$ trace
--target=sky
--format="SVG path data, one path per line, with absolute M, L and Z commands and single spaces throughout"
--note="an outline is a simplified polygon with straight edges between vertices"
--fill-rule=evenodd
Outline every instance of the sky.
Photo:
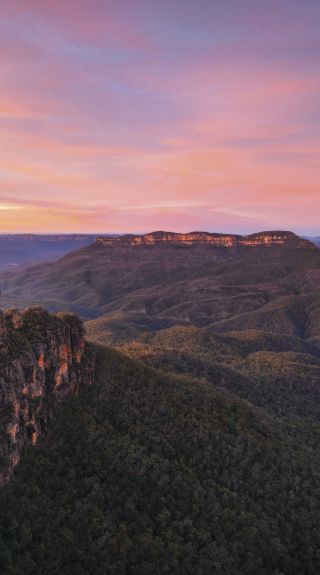
M 110 0 L 0 0 L 0 233 L 43 232 L 143 233 L 154 230 L 250 233 L 261 230 L 290 229 L 301 234 L 320 235 L 320 191 L 320 4 L 319 0 Z

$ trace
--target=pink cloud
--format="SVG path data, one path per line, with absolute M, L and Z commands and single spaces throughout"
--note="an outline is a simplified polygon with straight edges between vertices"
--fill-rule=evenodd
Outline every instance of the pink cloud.
M 185 231 L 193 229 L 252 231 L 260 227 L 291 227 L 298 230 L 318 226 L 316 215 L 320 208 L 319 129 L 316 123 L 320 90 L 320 82 L 310 59 L 284 60 L 286 51 L 296 42 L 290 36 L 300 26 L 289 18 L 288 29 L 281 34 L 282 28 L 270 10 L 254 11 L 247 21 L 234 3 L 231 21 L 225 13 L 221 19 L 221 33 L 199 13 L 199 29 L 194 29 L 195 6 L 187 2 L 185 12 L 179 8 L 180 4 L 165 2 L 153 14 L 148 2 L 103 2 L 82 0 L 76 5 L 50 1 L 12 1 L 1 5 L 0 12 L 8 25 L 3 27 L 0 42 L 1 95 L 0 100 L 0 195 L 24 207 L 18 210 L 3 210 L 1 224 L 4 229 L 38 228 L 43 224 L 52 230 L 73 229 L 92 231 L 146 230 L 159 227 Z M 260 25 L 269 22 L 268 34 L 250 34 L 250 26 Z M 272 37 L 280 58 L 270 58 Z M 303 38 L 303 50 L 311 50 L 307 39 Z M 230 39 L 229 28 L 235 36 Z
M 45 24 L 57 33 L 62 35 L 74 41 L 87 43 L 97 46 L 109 44 L 115 44 L 128 49 L 137 48 L 150 48 L 151 39 L 141 28 L 138 24 L 138 19 L 135 15 L 139 0 L 132 6 L 130 2 L 124 2 L 122 8 L 120 3 L 108 0 L 78 0 L 76 6 L 72 3 L 48 0 L 13 0 L 1 6 L 0 14 L 7 17 L 24 20 L 30 19 L 31 23 L 36 18 L 41 25 Z

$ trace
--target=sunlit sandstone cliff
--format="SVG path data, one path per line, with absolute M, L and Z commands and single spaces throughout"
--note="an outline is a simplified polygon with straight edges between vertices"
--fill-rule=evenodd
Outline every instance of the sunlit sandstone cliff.
M 144 246 L 165 245 L 170 245 L 191 247 L 195 245 L 203 245 L 215 247 L 237 248 L 246 247 L 273 246 L 291 245 L 304 248 L 315 247 L 310 241 L 303 239 L 291 232 L 285 231 L 270 231 L 262 232 L 246 236 L 218 234 L 205 232 L 191 232 L 186 234 L 162 231 L 158 231 L 143 235 L 133 235 L 129 234 L 117 237 L 101 237 L 96 239 L 96 245 L 108 247 Z
M 5 312 L 0 311 L 0 485 L 9 480 L 15 466 L 19 462 L 21 451 L 26 443 L 34 444 L 46 428 L 47 421 L 58 403 L 71 393 L 77 393 L 80 383 L 92 384 L 94 369 L 94 356 L 84 339 L 84 331 L 81 321 L 75 316 L 71 314 L 52 315 L 40 308 L 32 308 L 22 313 L 12 310 Z

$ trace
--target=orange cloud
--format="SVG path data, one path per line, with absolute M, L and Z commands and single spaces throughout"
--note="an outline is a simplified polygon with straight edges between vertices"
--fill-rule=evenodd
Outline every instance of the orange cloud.
M 0 104 L 0 195 L 8 199 L 7 208 L 0 211 L 1 230 L 27 230 L 146 231 L 153 227 L 186 230 L 193 228 L 247 232 L 259 227 L 289 227 L 297 230 L 318 229 L 317 214 L 320 208 L 319 131 L 317 124 L 320 81 L 314 67 L 309 39 L 305 37 L 298 56 L 288 54 L 296 41 L 297 22 L 286 15 L 287 29 L 283 28 L 272 14 L 263 10 L 245 19 L 233 1 L 233 17 L 223 13 L 221 29 L 204 17 L 200 6 L 197 15 L 198 28 L 194 25 L 195 6 L 187 0 L 182 13 L 176 3 L 164 1 L 154 15 L 147 1 L 117 3 L 81 0 L 76 12 L 71 4 L 47 1 L 14 0 L 0 7 L 4 23 L 0 31 L 0 70 L 2 81 Z M 266 18 L 270 40 L 250 27 L 261 24 Z

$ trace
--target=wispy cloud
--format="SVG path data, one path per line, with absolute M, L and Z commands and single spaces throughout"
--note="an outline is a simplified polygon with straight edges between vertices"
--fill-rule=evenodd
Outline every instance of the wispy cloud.
M 0 5 L 0 190 L 1 228 L 10 230 L 31 229 L 106 231 L 147 230 L 151 228 L 231 230 L 246 232 L 259 227 L 289 227 L 299 231 L 318 230 L 317 214 L 320 210 L 319 123 L 320 80 L 318 75 L 320 6 L 316 0 L 287 0 L 259 5 L 253 0 L 222 2 L 167 0 L 160 2 L 119 0 L 79 0 L 76 11 L 71 4 L 41 0 L 13 0 Z

